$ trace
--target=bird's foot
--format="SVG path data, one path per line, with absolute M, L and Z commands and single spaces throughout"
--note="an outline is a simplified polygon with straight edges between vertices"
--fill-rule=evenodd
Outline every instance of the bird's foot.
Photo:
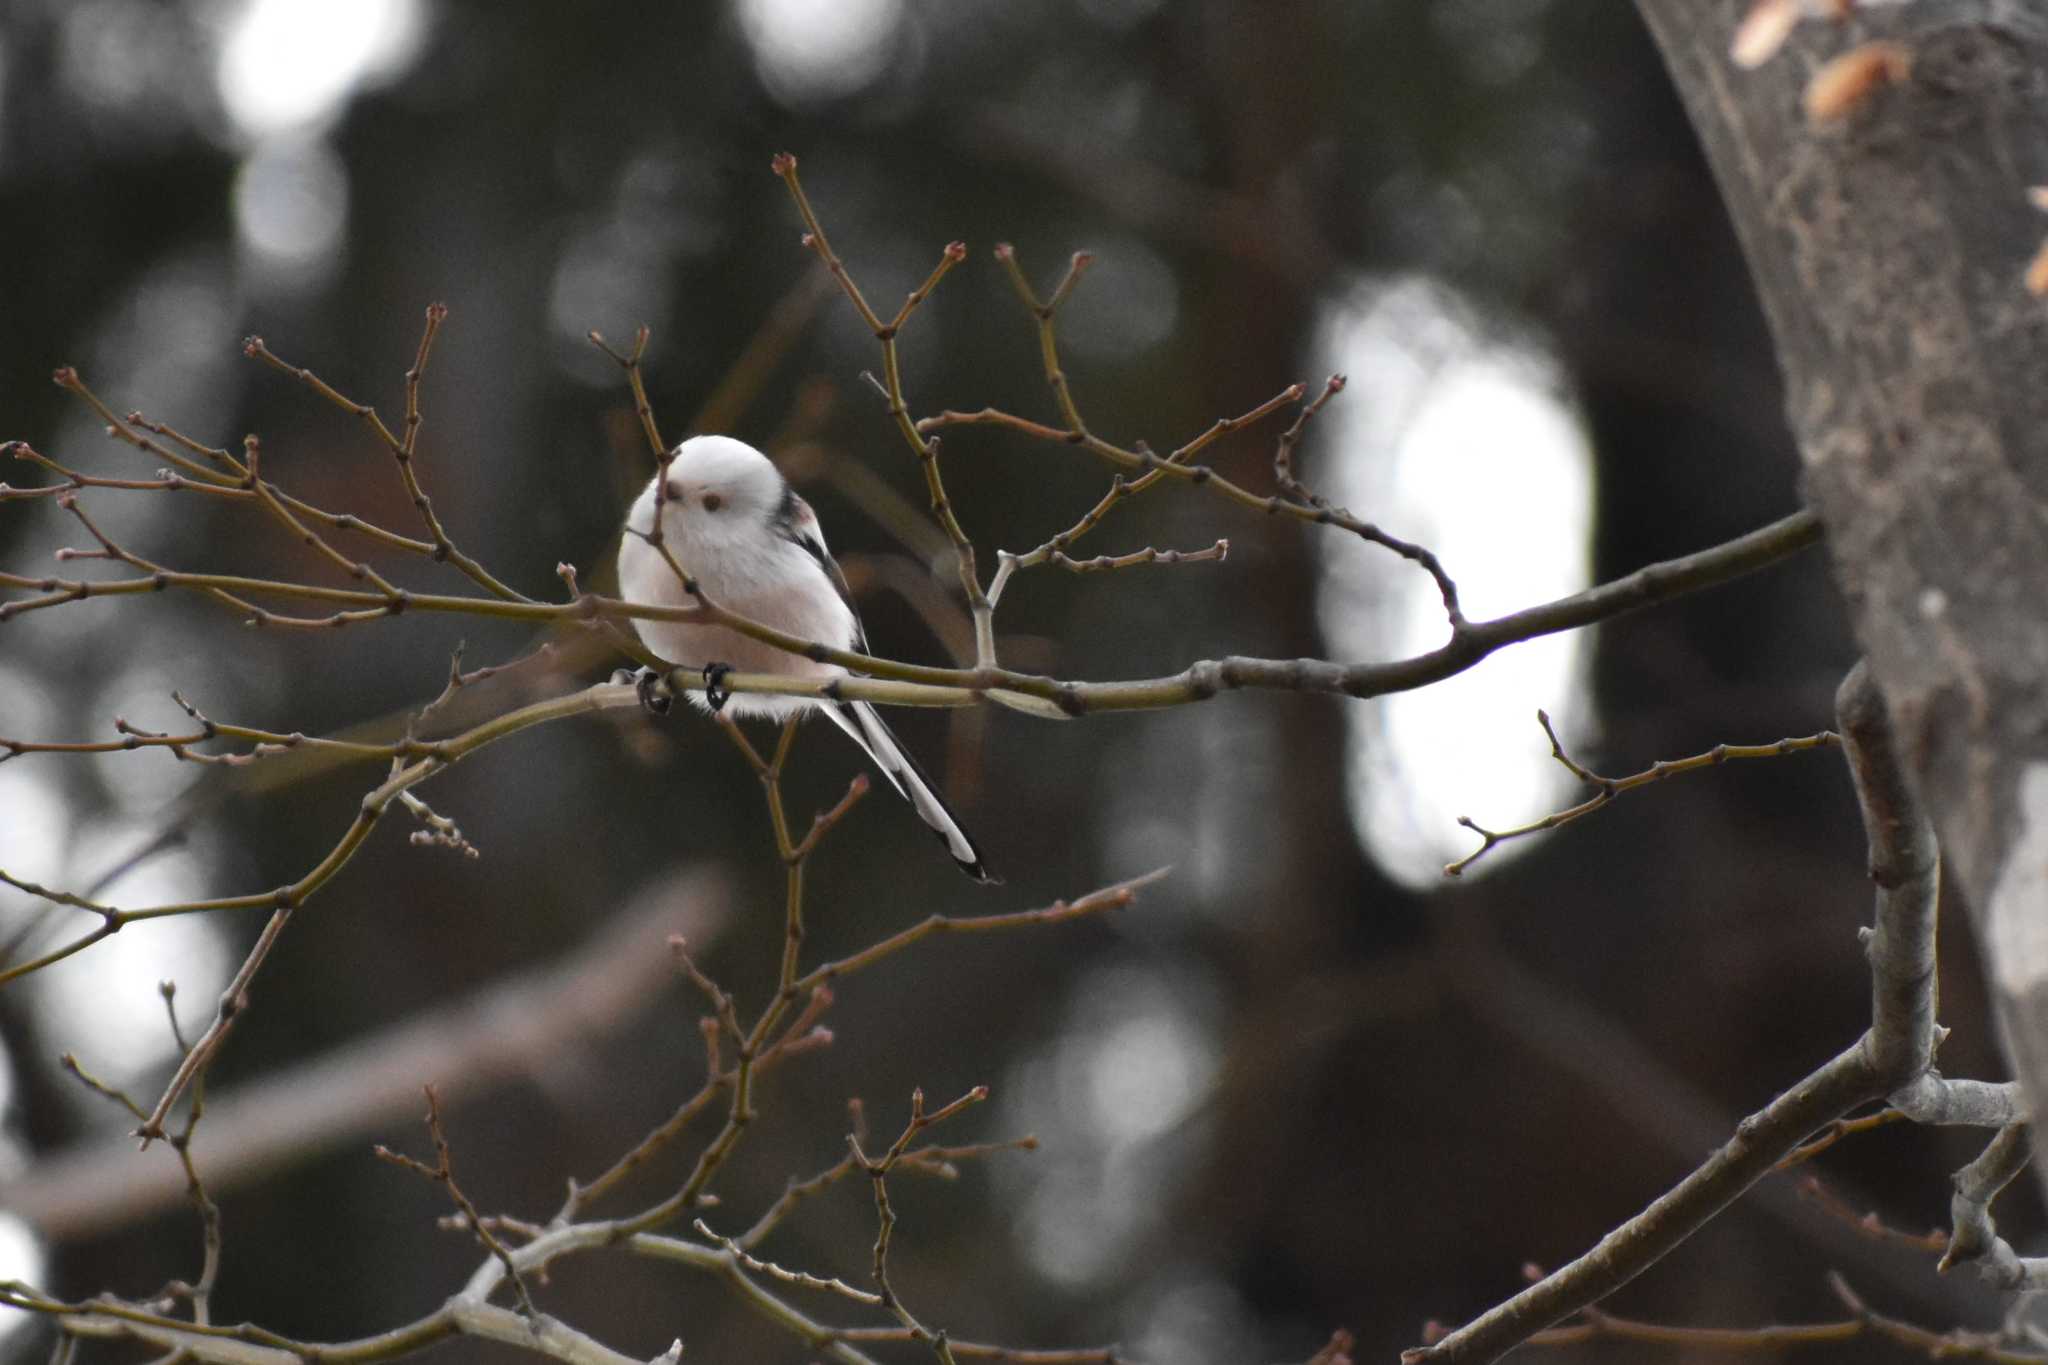
M 633 683 L 641 705 L 651 714 L 661 716 L 669 712 L 673 703 L 673 694 L 664 671 L 644 666 L 637 670 L 618 669 L 611 678 L 614 684 Z
M 704 666 L 702 672 L 705 688 L 705 702 L 714 713 L 720 713 L 732 694 L 724 685 L 724 679 L 735 670 L 729 663 L 712 663 Z

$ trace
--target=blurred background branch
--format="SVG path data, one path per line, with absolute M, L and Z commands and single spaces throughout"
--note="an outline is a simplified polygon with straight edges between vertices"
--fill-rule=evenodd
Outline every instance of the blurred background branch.
M 698 869 L 642 891 L 571 957 L 480 990 L 462 1001 L 423 1013 L 322 1056 L 304 1059 L 283 1074 L 212 1094 L 205 1138 L 195 1146 L 216 1195 L 257 1183 L 318 1153 L 365 1146 L 372 1135 L 392 1132 L 417 1110 L 422 1080 L 432 1080 L 449 1106 L 517 1080 L 565 1096 L 570 1074 L 590 1064 L 620 1027 L 640 1021 L 660 988 L 673 982 L 673 967 L 655 948 L 667 934 L 682 934 L 704 950 L 722 933 L 731 909 L 726 876 Z M 185 1197 L 185 1177 L 171 1160 L 137 1160 L 132 1139 L 117 1135 L 81 1148 L 50 1153 L 0 1182 L 0 1205 L 60 1241 L 102 1234 L 151 1217 Z M 666 1027 L 678 1037 L 688 1032 L 679 1019 Z

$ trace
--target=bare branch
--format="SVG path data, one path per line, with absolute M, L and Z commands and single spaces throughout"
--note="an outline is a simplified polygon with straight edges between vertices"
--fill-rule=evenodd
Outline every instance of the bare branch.
M 2028 1116 L 2023 1093 L 2018 1083 L 1948 1078 L 1931 1069 L 1888 1097 L 1894 1108 L 1918 1124 L 1999 1128 L 2026 1121 Z
M 1151 564 L 1168 565 L 1199 562 L 1221 562 L 1227 558 L 1229 547 L 1228 539 L 1218 539 L 1209 547 L 1191 551 L 1160 550 L 1151 546 L 1122 555 L 1103 555 L 1087 560 L 1077 560 L 1057 551 L 1050 556 L 1050 562 L 1071 572 L 1082 573 L 1109 571 Z
M 473 1235 L 501 1263 L 512 1286 L 522 1315 L 530 1321 L 538 1319 L 538 1311 L 508 1249 L 487 1225 L 473 1202 L 461 1188 L 454 1175 L 451 1150 L 446 1137 L 435 1086 L 423 1087 L 428 1108 L 425 1119 L 436 1156 L 435 1164 L 431 1166 L 378 1144 L 372 1149 L 379 1158 L 442 1185 L 458 1208 Z
M 2043 1365 L 2048 1356 L 2041 1353 L 2008 1349 L 1982 1334 L 1957 1331 L 1938 1333 L 1872 1310 L 1840 1275 L 1831 1272 L 1828 1277 L 1829 1287 L 1855 1317 L 1857 1325 L 1908 1349 L 1937 1360 L 1956 1359 L 1982 1360 L 1998 1365 Z
M 161 460 L 202 484 L 234 484 L 248 474 L 227 452 L 198 447 L 195 452 L 212 461 L 218 468 L 189 459 L 135 433 L 86 384 L 75 368 L 67 365 L 55 370 L 52 377 L 57 386 L 77 395 L 104 422 L 107 436 Z
M 987 1086 L 978 1086 L 937 1110 L 926 1113 L 922 1089 L 912 1093 L 910 1118 L 902 1132 L 879 1160 L 870 1160 L 862 1150 L 858 1134 L 847 1135 L 851 1155 L 871 1180 L 878 1217 L 878 1231 L 872 1254 L 872 1276 L 880 1292 L 879 1303 L 894 1315 L 913 1341 L 928 1345 L 942 1365 L 956 1365 L 947 1334 L 924 1327 L 891 1287 L 888 1275 L 888 1255 L 897 1219 L 887 1193 L 886 1178 L 903 1157 L 914 1135 L 987 1099 Z
M 1122 469 L 1158 473 L 1203 486 L 1243 506 L 1272 515 L 1286 515 L 1300 521 L 1337 526 L 1423 567 L 1436 584 L 1455 640 L 1466 628 L 1456 586 L 1433 552 L 1416 543 L 1403 540 L 1326 503 L 1300 503 L 1278 495 L 1261 496 L 1228 479 L 1209 466 L 1158 455 L 1141 446 L 1125 448 L 1096 435 L 1083 421 L 1058 358 L 1052 306 L 1039 303 L 1015 258 L 1014 249 L 1005 244 L 997 247 L 997 256 L 1009 268 L 1021 297 L 1036 317 L 1045 371 L 1066 425 L 1058 429 L 990 407 L 974 412 L 947 410 L 918 422 L 919 432 L 929 433 L 950 425 L 991 424 L 1042 440 L 1080 447 Z M 1079 256 L 1054 297 L 1062 297 L 1087 261 Z M 1298 401 L 1305 391 L 1298 384 L 1286 392 L 1288 401 Z M 1328 386 L 1313 406 L 1318 408 L 1333 392 Z
M 1815 1175 L 1809 1174 L 1801 1179 L 1798 1186 L 1800 1196 L 1835 1220 L 1851 1228 L 1860 1236 L 1877 1243 L 1901 1247 L 1939 1257 L 1949 1250 L 1949 1235 L 1937 1229 L 1926 1233 L 1910 1233 L 1886 1224 L 1875 1211 L 1858 1212 Z
M 406 375 L 406 407 L 403 439 L 393 434 L 373 407 L 346 397 L 308 368 L 290 365 L 269 349 L 260 336 L 245 339 L 244 353 L 296 379 L 333 404 L 361 419 L 395 457 L 406 493 L 428 531 L 433 548 L 431 557 L 448 561 L 495 598 L 509 602 L 531 602 L 529 598 L 504 584 L 453 543 L 419 480 L 414 460 L 419 428 L 418 388 L 436 335 L 448 312 L 445 303 L 430 304 L 415 360 Z
M 1909 1115 L 1897 1108 L 1888 1108 L 1872 1114 L 1856 1118 L 1839 1118 L 1826 1125 L 1815 1135 L 1789 1153 L 1777 1165 L 1777 1170 L 1786 1171 L 1813 1159 L 1847 1137 L 1900 1122 L 1911 1121 Z
M 1938 1269 L 1945 1273 L 1959 1263 L 1974 1263 L 1983 1279 L 2006 1291 L 2048 1289 L 2048 1258 L 2022 1258 L 1997 1232 L 1989 1207 L 2000 1192 L 2028 1167 L 2032 1151 L 2031 1132 L 2026 1124 L 2014 1124 L 2000 1130 L 1980 1156 L 1955 1174 L 1951 1210 L 1953 1233 Z
M 976 625 L 977 664 L 988 670 L 997 664 L 992 619 L 993 605 L 980 582 L 974 547 L 958 519 L 939 469 L 939 442 L 911 417 L 903 387 L 896 335 L 912 313 L 953 267 L 965 259 L 968 250 L 962 241 L 949 242 L 925 282 L 909 295 L 893 319 L 885 324 L 866 300 L 832 247 L 798 177 L 796 157 L 782 152 L 773 159 L 772 170 L 784 181 L 807 229 L 802 242 L 819 255 L 881 347 L 883 363 L 882 391 L 891 417 L 923 469 L 932 513 L 954 548 L 960 582 Z
M 1140 890 L 1164 878 L 1171 869 L 1162 868 L 1095 891 L 1072 902 L 1058 901 L 1039 910 L 958 917 L 936 914 L 861 951 L 813 969 L 795 982 L 796 989 L 804 991 L 854 973 L 934 935 L 1000 932 L 1062 922 L 1125 907 L 1135 901 Z
M 715 1233 L 701 1218 L 692 1222 L 695 1230 L 733 1255 L 746 1269 L 795 1286 L 839 1294 L 855 1302 L 871 1306 L 880 1306 L 884 1302 L 881 1295 L 860 1290 L 836 1278 L 821 1278 L 806 1272 L 794 1271 L 753 1257 L 732 1238 Z
M 390 582 L 365 562 L 351 559 L 332 547 L 327 541 L 311 530 L 271 491 L 271 486 L 261 477 L 260 458 L 261 444 L 258 437 L 252 434 L 244 437 L 245 465 L 249 472 L 245 483 L 263 508 L 305 546 L 335 564 L 348 576 L 358 581 L 367 581 L 390 598 L 396 598 L 399 592 Z
M 737 1241 L 742 1248 L 755 1248 L 801 1204 L 848 1178 L 860 1167 L 851 1149 L 838 1163 L 808 1178 L 799 1180 L 792 1178 L 781 1197 Z M 1036 1137 L 1030 1136 L 1004 1141 L 956 1146 L 931 1145 L 907 1150 L 897 1161 L 897 1170 L 929 1173 L 948 1180 L 958 1174 L 956 1163 L 1006 1151 L 1035 1151 L 1039 1144 Z M 865 1135 L 857 1125 L 854 1135 L 857 1141 L 865 1141 Z
M 408 592 L 390 603 L 381 594 L 238 576 L 180 572 L 150 565 L 144 577 L 93 582 L 0 573 L 0 586 L 42 592 L 43 596 L 0 603 L 0 625 L 15 615 L 96 597 L 152 593 L 173 587 L 216 595 L 275 594 L 353 608 L 325 618 L 287 620 L 240 602 L 231 603 L 258 624 L 343 625 L 413 610 L 546 622 L 628 618 L 696 622 L 712 619 L 763 643 L 867 676 L 807 682 L 780 675 L 731 674 L 724 685 L 735 694 L 814 695 L 896 704 L 954 706 L 978 704 L 993 691 L 1033 699 L 1068 715 L 1191 704 L 1237 689 L 1291 690 L 1370 697 L 1417 689 L 1465 671 L 1506 645 L 1601 622 L 1756 572 L 1819 542 L 1820 526 L 1811 513 L 1801 511 L 1754 532 L 1689 556 L 1649 566 L 1606 584 L 1465 628 L 1437 649 L 1396 662 L 1345 664 L 1324 661 L 1232 657 L 1195 663 L 1176 675 L 1112 682 L 1068 681 L 996 668 L 952 669 L 909 664 L 802 639 L 709 603 L 699 593 L 693 606 L 644 605 L 587 593 L 563 605 Z M 943 693 L 889 685 L 892 681 L 951 691 Z
M 1329 376 L 1320 395 L 1302 408 L 1295 421 L 1282 435 L 1277 443 L 1274 458 L 1275 480 L 1282 491 L 1308 505 L 1319 507 L 1327 506 L 1327 500 L 1312 492 L 1294 475 L 1293 458 L 1308 424 L 1326 404 L 1346 387 L 1347 377 L 1340 373 Z
M 1605 1298 L 1685 1240 L 1775 1166 L 1806 1135 L 1851 1108 L 1882 1094 L 1859 1043 L 1844 1051 L 1761 1110 L 1743 1120 L 1730 1140 L 1662 1197 L 1606 1235 L 1590 1251 L 1433 1344 L 1403 1352 L 1403 1362 L 1490 1362 L 1540 1331 Z
M 626 372 L 637 415 L 655 458 L 665 470 L 670 451 L 660 435 L 650 402 L 645 391 L 642 362 L 650 337 L 650 329 L 643 324 L 636 332 L 634 346 L 631 352 L 623 354 L 611 347 L 599 332 L 593 330 L 587 333 L 588 339 Z M 658 532 L 660 521 L 657 508 L 655 523 Z
M 1551 744 L 1551 756 L 1583 783 L 1597 788 L 1594 796 L 1583 802 L 1524 825 L 1505 830 L 1491 830 L 1462 815 L 1457 823 L 1481 836 L 1483 841 L 1477 850 L 1444 866 L 1445 876 L 1456 877 L 1500 843 L 1542 831 L 1558 828 L 1599 810 L 1625 792 L 1688 772 L 1718 765 L 1732 759 L 1754 759 L 1774 757 L 1838 745 L 1841 737 L 1831 730 L 1761 745 L 1718 744 L 1703 753 L 1675 760 L 1659 760 L 1643 771 L 1621 778 L 1603 777 L 1585 768 L 1567 755 L 1546 711 L 1538 709 L 1537 718 Z
M 1872 879 L 1878 885 L 1874 927 L 1865 939 L 1873 977 L 1872 1024 L 1859 1040 L 1740 1124 L 1729 1141 L 1658 1200 L 1601 1239 L 1592 1250 L 1429 1346 L 1404 1352 L 1403 1361 L 1492 1361 L 1541 1330 L 1600 1301 L 1678 1245 L 1801 1145 L 1805 1137 L 1856 1107 L 1888 1095 L 1927 1071 L 1934 1043 L 1934 895 L 1938 861 L 1930 828 L 1898 763 L 1886 711 L 1861 661 L 1846 676 L 1837 697 L 1838 721 L 1864 816 Z
M 1936 916 L 1940 859 L 1931 822 L 1898 755 L 1886 706 L 1865 662 L 1859 661 L 1843 681 L 1837 695 L 1838 719 L 1869 842 L 1868 874 L 1878 889 L 1873 924 L 1863 938 L 1873 977 L 1872 1025 L 1863 1042 L 1875 1071 L 1901 1085 L 1927 1072 L 1935 1045 Z
M 1167 476 L 1165 470 L 1156 467 L 1135 479 L 1127 479 L 1120 473 L 1114 476 L 1109 490 L 1078 522 L 1022 555 L 999 551 L 998 573 L 990 588 L 991 601 L 999 600 L 1002 589 L 1015 572 L 1044 563 L 1089 532 L 1121 501 L 1150 489 Z M 1244 428 L 1300 398 L 1302 389 L 1297 384 L 1236 418 L 1219 419 L 1209 429 L 1164 457 L 1168 464 L 1182 464 L 1207 445 L 1227 433 Z M 1139 441 L 1133 449 L 1141 455 L 1150 455 L 1150 447 Z M 1052 428 L 1038 428 L 1048 438 L 1059 439 L 1061 434 Z

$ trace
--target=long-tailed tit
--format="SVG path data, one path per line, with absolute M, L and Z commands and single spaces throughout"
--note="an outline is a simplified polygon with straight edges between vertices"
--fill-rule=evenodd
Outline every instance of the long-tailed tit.
M 817 517 L 765 455 L 736 438 L 701 435 L 682 442 L 671 455 L 661 500 L 662 540 L 712 602 L 806 640 L 866 653 L 866 638 L 843 573 L 826 548 Z M 723 695 L 717 685 L 725 670 L 824 679 L 845 676 L 844 668 L 789 653 L 720 625 L 635 619 L 642 642 L 666 660 L 704 666 L 707 688 L 686 690 L 692 702 L 710 711 L 729 704 L 738 716 L 783 719 L 805 708 L 816 708 L 853 739 L 940 838 L 963 871 L 979 882 L 994 881 L 981 853 L 924 772 L 868 702 L 763 695 Z M 657 474 L 631 507 L 617 561 L 621 593 L 630 602 L 690 606 L 691 599 L 667 559 L 649 543 L 662 475 Z

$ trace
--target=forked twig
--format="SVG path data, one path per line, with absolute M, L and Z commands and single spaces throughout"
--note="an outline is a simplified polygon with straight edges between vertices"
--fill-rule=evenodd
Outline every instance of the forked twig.
M 516 1296 L 520 1312 L 531 1321 L 538 1317 L 538 1311 L 508 1249 L 455 1179 L 450 1146 L 446 1137 L 436 1088 L 430 1085 L 423 1087 L 427 1105 L 425 1120 L 435 1152 L 435 1162 L 432 1166 L 377 1143 L 372 1149 L 378 1158 L 412 1172 L 441 1185 L 458 1208 L 471 1233 L 501 1264 Z
M 1504 830 L 1491 830 L 1462 815 L 1456 823 L 1482 836 L 1481 847 L 1445 866 L 1444 875 L 1455 878 L 1500 843 L 1560 827 L 1596 812 L 1627 791 L 1733 760 L 1761 759 L 1838 746 L 1841 741 L 1837 732 L 1826 730 L 1802 737 L 1787 738 L 1763 745 L 1718 744 L 1702 753 L 1675 760 L 1660 760 L 1638 773 L 1618 778 L 1604 777 L 1589 770 L 1567 755 L 1547 713 L 1539 708 L 1537 718 L 1551 744 L 1551 756 L 1582 782 L 1595 788 L 1595 794 L 1583 802 L 1524 825 Z

